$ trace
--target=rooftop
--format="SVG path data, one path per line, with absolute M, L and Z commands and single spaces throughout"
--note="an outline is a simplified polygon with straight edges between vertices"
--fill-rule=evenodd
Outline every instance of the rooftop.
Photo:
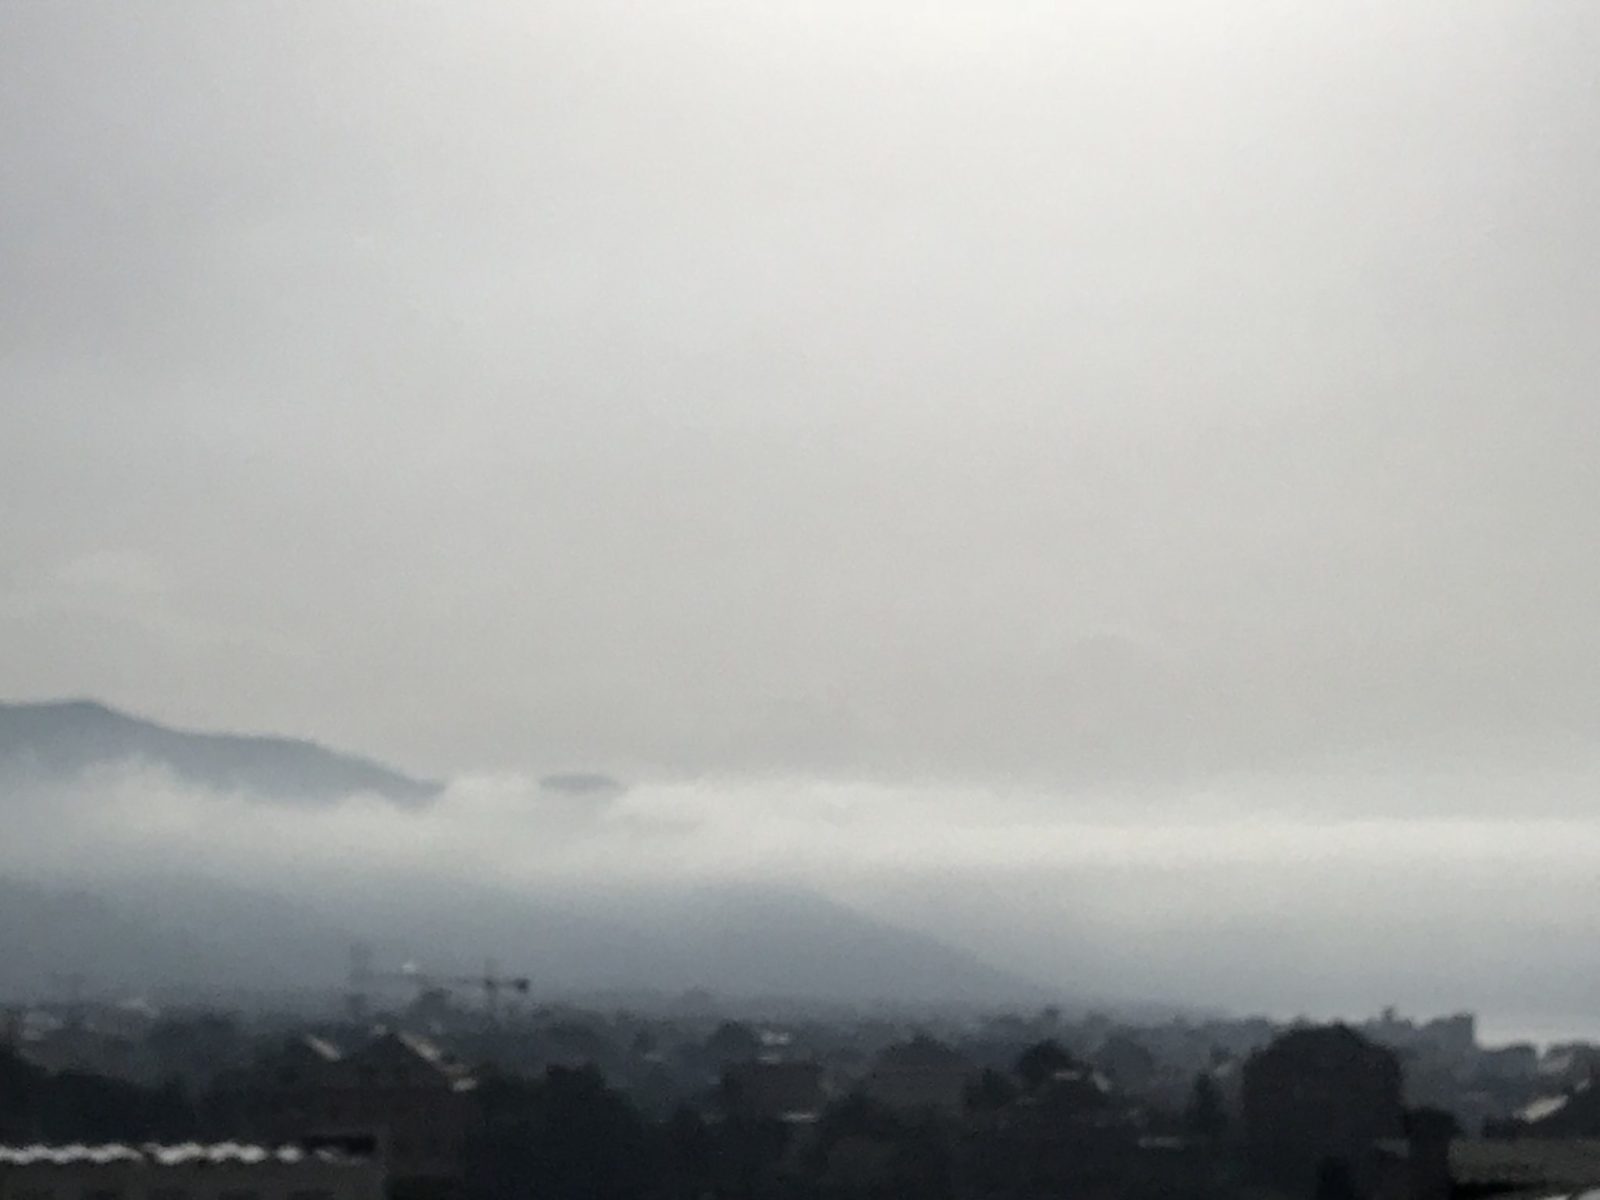
M 1450 1172 L 1457 1183 L 1526 1187 L 1548 1187 L 1578 1189 L 1600 1185 L 1600 1140 L 1576 1138 L 1568 1139 L 1519 1138 L 1515 1139 L 1458 1139 L 1450 1144 Z
M 176 1144 L 145 1143 L 134 1145 L 125 1143 L 8 1146 L 0 1144 L 0 1165 L 23 1166 L 38 1164 L 67 1166 L 87 1163 L 101 1165 L 125 1163 L 159 1167 L 199 1164 L 224 1165 L 255 1165 L 269 1162 L 285 1165 L 309 1162 L 349 1165 L 359 1165 L 372 1161 L 372 1156 L 355 1153 L 346 1148 L 321 1147 L 309 1148 L 297 1145 L 268 1146 L 234 1142 L 205 1144 L 191 1142 Z

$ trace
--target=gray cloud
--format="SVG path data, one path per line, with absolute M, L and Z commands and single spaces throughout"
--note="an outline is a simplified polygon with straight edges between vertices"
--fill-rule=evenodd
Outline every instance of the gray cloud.
M 645 776 L 713 772 L 1162 788 L 1249 771 L 1575 760 L 1597 713 L 1594 439 L 1600 224 L 1592 75 L 1600 18 L 1577 3 L 1366 5 L 1358 17 L 1319 5 L 920 5 L 544 4 L 538 5 L 70 8 L 13 4 L 0 13 L 0 375 L 0 689 L 14 696 L 93 693 L 182 723 L 305 731 L 431 772 L 580 765 Z

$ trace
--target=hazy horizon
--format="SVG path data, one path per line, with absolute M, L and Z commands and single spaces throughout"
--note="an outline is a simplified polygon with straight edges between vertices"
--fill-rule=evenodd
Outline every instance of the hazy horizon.
M 1488 1031 L 1599 1032 L 1582 1014 L 1597 958 L 1588 952 L 1595 921 L 1587 906 L 1600 830 L 1587 816 L 1554 814 L 1514 826 L 1492 816 L 1456 819 L 1275 811 L 1269 795 L 1243 808 L 1212 798 L 1159 822 L 1115 809 L 1063 813 L 1052 797 L 1014 788 L 985 791 L 789 780 L 646 783 L 600 799 L 555 794 L 516 774 L 457 779 L 433 805 L 413 810 L 370 796 L 308 807 L 186 785 L 158 768 L 111 766 L 53 784 L 10 778 L 8 848 L 0 853 L 0 876 L 84 884 L 114 898 L 127 881 L 211 879 L 357 917 L 398 887 L 410 897 L 459 895 L 446 923 L 454 960 L 524 955 L 498 901 L 475 929 L 471 896 L 527 897 L 533 913 L 556 897 L 637 915 L 671 896 L 717 895 L 717 888 L 800 889 L 955 947 L 1063 997 L 1101 997 L 1286 1017 L 1360 1017 L 1393 1003 L 1414 1014 L 1476 1010 Z M 583 969 L 582 956 L 540 964 L 550 979 Z M 204 928 L 204 911 L 188 903 L 174 911 Z
M 1240 1008 L 1473 1008 L 1530 1025 L 1583 1010 L 1599 827 L 1586 802 L 1600 784 L 1600 488 L 1590 462 L 1599 434 L 1600 8 L 1578 3 L 1113 3 L 713 2 L 271 6 L 231 1 L 198 6 L 0 5 L 0 509 L 0 698 L 91 696 L 180 727 L 303 736 L 453 784 L 435 811 L 412 816 L 355 805 L 307 816 L 117 779 L 90 841 L 40 839 L 64 869 L 86 855 L 167 845 L 258 875 L 318 853 L 402 872 L 447 851 L 509 880 L 583 870 L 590 884 L 776 875 L 1052 982 Z M 590 828 L 555 833 L 537 777 L 566 770 L 608 772 L 631 785 Z

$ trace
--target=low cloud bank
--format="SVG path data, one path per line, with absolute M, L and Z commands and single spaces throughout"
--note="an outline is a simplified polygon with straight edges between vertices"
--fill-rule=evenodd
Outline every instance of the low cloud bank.
M 459 779 L 430 808 L 410 813 L 362 796 L 310 811 L 181 787 L 157 770 L 105 770 L 71 785 L 11 785 L 11 833 L 0 852 L 0 870 L 15 877 L 88 881 L 164 873 L 204 876 L 293 896 L 357 897 L 381 908 L 390 889 L 494 888 L 505 894 L 610 896 L 755 884 L 804 888 L 899 925 L 977 950 L 1001 967 L 1087 995 L 1123 995 L 1289 1013 L 1359 1012 L 1392 1001 L 1428 1008 L 1483 1007 L 1502 1028 L 1529 1027 L 1583 1011 L 1583 981 L 1600 957 L 1573 947 L 1600 944 L 1588 897 L 1600 846 L 1600 823 L 1575 815 L 1516 821 L 1488 816 L 1307 818 L 1295 806 L 1263 807 L 1250 789 L 1281 789 L 1281 783 L 1243 783 L 1234 794 L 1191 796 L 1182 819 L 1153 823 L 1138 812 L 1061 810 L 1036 793 L 737 780 L 650 784 L 596 796 L 562 795 L 516 775 Z M 1399 791 L 1460 789 L 1473 782 L 1422 778 Z M 1323 783 L 1300 788 L 1317 807 Z M 1571 777 L 1526 787 L 1567 788 Z

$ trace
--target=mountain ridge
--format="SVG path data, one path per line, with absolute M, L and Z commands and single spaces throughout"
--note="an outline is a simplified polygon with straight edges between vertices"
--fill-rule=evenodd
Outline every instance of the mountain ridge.
M 0 763 L 51 776 L 72 776 L 94 767 L 127 762 L 144 762 L 163 767 L 185 782 L 225 791 L 242 790 L 277 801 L 326 803 L 354 793 L 375 794 L 404 807 L 421 806 L 436 797 L 444 785 L 436 781 L 413 777 L 370 759 L 333 750 L 314 741 L 283 736 L 206 732 L 176 728 L 135 716 L 92 698 L 12 703 L 0 702 Z
M 30 836 L 65 849 L 54 867 L 26 851 L 0 857 L 0 995 L 40 989 L 51 972 L 92 973 L 114 987 L 263 988 L 289 984 L 331 989 L 343 978 L 347 946 L 358 940 L 459 975 L 494 955 L 558 989 L 678 991 L 706 987 L 730 994 L 806 996 L 833 1001 L 1046 1002 L 1051 989 L 997 967 L 968 950 L 873 918 L 808 889 L 775 881 L 643 881 L 627 877 L 514 886 L 463 872 L 390 868 L 354 853 L 331 867 L 304 862 L 287 881 L 247 841 L 218 856 L 174 857 L 159 832 L 104 841 L 104 829 L 73 805 L 42 804 L 28 812 Z M 440 788 L 300 739 L 189 732 L 145 721 L 89 699 L 0 706 L 0 799 L 14 782 L 19 798 L 41 777 L 69 781 L 98 764 L 152 763 L 191 783 L 291 802 L 312 820 L 312 806 L 358 792 L 387 795 L 407 822 Z M 563 801 L 588 803 L 624 786 L 608 777 L 575 772 L 541 781 L 558 802 L 534 807 L 537 837 L 563 818 Z

